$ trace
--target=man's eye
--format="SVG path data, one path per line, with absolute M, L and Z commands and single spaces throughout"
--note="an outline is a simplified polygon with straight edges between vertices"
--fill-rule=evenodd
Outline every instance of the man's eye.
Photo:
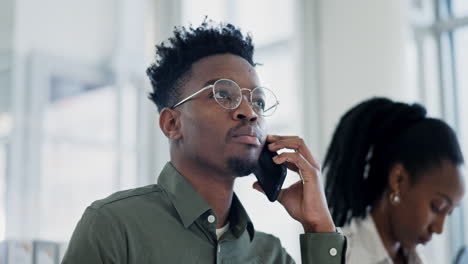
M 262 99 L 256 99 L 254 102 L 255 106 L 259 108 L 260 109 L 264 110 L 265 106 L 265 101 Z
M 215 98 L 218 99 L 231 99 L 231 97 L 229 93 L 225 91 L 217 91 L 214 95 Z

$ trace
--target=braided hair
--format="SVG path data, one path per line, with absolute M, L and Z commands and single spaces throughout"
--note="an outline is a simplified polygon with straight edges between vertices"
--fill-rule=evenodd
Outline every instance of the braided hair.
M 340 119 L 325 157 L 323 168 L 326 179 L 325 191 L 332 216 L 337 226 L 343 226 L 356 217 L 364 218 L 368 212 L 381 198 L 386 188 L 390 171 L 395 164 L 401 163 L 410 175 L 410 183 L 414 184 L 421 178 L 422 172 L 440 165 L 442 161 L 449 161 L 458 166 L 464 162 L 462 153 L 455 132 L 442 120 L 426 117 L 426 110 L 422 105 L 394 102 L 386 98 L 376 97 L 365 101 L 352 108 Z

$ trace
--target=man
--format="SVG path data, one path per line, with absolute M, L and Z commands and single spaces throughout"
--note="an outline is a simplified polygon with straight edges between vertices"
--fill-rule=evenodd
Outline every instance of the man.
M 303 263 L 343 263 L 346 239 L 336 231 L 329 213 L 320 180 L 320 169 L 302 139 L 297 137 L 277 136 L 266 136 L 264 116 L 269 115 L 277 105 L 274 94 L 266 88 L 261 88 L 252 57 L 254 50 L 250 36 L 246 37 L 232 25 L 213 25 L 205 21 L 201 26 L 195 29 L 176 28 L 168 43 L 157 46 L 157 60 L 147 71 L 153 86 L 153 92 L 149 97 L 157 106 L 160 113 L 159 126 L 170 141 L 170 160 L 158 177 L 158 184 L 116 193 L 103 200 L 97 201 L 87 208 L 74 233 L 63 263 L 124 263 L 133 264 L 156 263 L 295 263 L 275 237 L 255 230 L 253 224 L 233 191 L 235 178 L 252 174 L 264 143 L 272 151 L 291 149 L 296 151 L 281 154 L 273 159 L 276 164 L 286 164 L 289 169 L 300 173 L 302 180 L 281 192 L 278 198 L 290 215 L 304 226 L 305 234 L 300 235 L 302 258 Z M 261 190 L 257 183 L 254 188 Z

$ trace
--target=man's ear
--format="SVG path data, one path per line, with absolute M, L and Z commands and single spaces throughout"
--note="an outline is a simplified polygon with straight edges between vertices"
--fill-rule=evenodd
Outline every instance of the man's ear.
M 164 108 L 160 113 L 159 120 L 159 124 L 162 131 L 170 140 L 178 140 L 182 138 L 180 119 L 180 113 L 179 111 L 168 108 Z
M 405 168 L 402 163 L 397 163 L 391 168 L 389 178 L 389 183 L 388 181 L 389 187 L 391 192 L 395 192 L 400 193 L 406 191 L 409 185 L 409 174 Z

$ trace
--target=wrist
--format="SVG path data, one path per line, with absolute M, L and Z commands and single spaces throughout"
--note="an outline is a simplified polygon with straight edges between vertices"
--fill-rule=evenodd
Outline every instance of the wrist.
M 304 232 L 307 233 L 332 233 L 336 232 L 336 228 L 334 224 L 332 223 L 315 224 L 313 223 L 303 223 Z

